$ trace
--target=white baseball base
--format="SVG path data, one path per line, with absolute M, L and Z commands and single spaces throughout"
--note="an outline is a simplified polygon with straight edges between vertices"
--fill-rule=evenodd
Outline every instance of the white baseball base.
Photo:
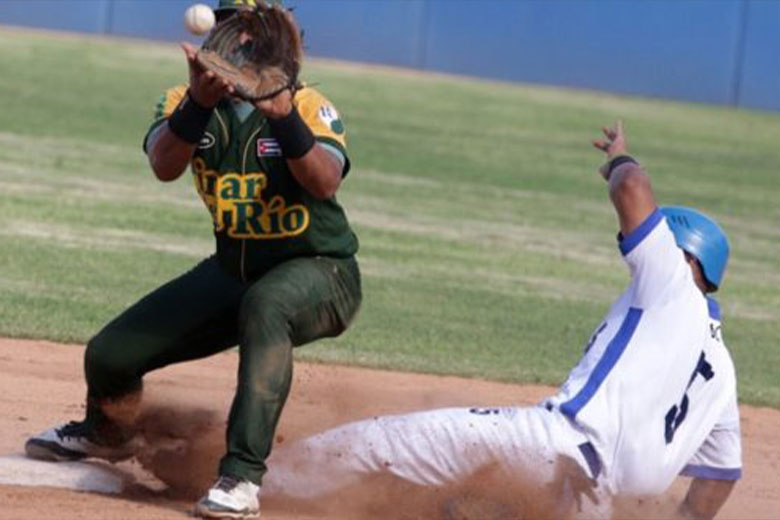
M 125 481 L 122 471 L 99 463 L 79 462 L 47 462 L 30 459 L 20 454 L 0 456 L 0 484 L 26 486 L 44 486 L 110 494 L 122 493 Z

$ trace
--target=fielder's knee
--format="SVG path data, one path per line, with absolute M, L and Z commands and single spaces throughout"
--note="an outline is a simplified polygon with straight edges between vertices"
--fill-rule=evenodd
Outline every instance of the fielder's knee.
M 84 359 L 84 369 L 90 397 L 97 399 L 114 398 L 141 391 L 141 378 L 131 360 L 121 354 L 123 349 L 132 347 L 128 345 L 118 345 L 108 339 L 104 334 L 100 333 L 88 342 Z
M 263 336 L 277 341 L 290 335 L 289 326 L 290 319 L 284 307 L 284 303 L 274 296 L 260 293 L 249 292 L 242 300 L 239 311 L 239 327 L 242 340 Z

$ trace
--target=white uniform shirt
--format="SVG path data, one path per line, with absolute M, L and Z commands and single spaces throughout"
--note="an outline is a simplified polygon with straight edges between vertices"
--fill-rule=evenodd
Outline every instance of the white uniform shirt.
M 603 463 L 605 481 L 611 493 L 639 495 L 660 493 L 667 489 L 679 473 L 706 478 L 735 479 L 741 477 L 741 452 L 734 366 L 720 334 L 720 312 L 716 302 L 705 297 L 695 284 L 692 273 L 661 212 L 657 210 L 618 245 L 633 276 L 629 287 L 613 305 L 591 338 L 582 359 L 572 371 L 559 393 L 547 405 L 559 408 L 593 444 Z

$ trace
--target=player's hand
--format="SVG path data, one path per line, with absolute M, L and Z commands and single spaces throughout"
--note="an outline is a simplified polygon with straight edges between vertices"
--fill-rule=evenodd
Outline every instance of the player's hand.
M 620 155 L 627 155 L 628 153 L 626 138 L 622 120 L 617 120 L 613 127 L 600 127 L 607 140 L 599 139 L 593 141 L 593 146 L 606 153 L 609 160 Z
M 191 98 L 198 104 L 207 108 L 213 108 L 224 96 L 234 93 L 234 88 L 227 81 L 219 77 L 211 71 L 206 70 L 196 60 L 197 50 L 194 46 L 186 42 L 182 42 L 181 46 L 185 53 L 189 65 L 190 81 L 189 93 Z
M 600 127 L 606 138 L 607 139 L 598 139 L 593 141 L 593 146 L 598 149 L 606 153 L 607 157 L 606 164 L 599 169 L 602 176 L 606 179 L 608 175 L 606 168 L 611 160 L 622 155 L 628 155 L 628 147 L 622 120 L 617 120 L 613 127 Z
M 256 102 L 255 105 L 265 116 L 271 119 L 279 119 L 285 117 L 292 111 L 293 105 L 293 93 L 291 89 L 285 89 L 272 98 Z

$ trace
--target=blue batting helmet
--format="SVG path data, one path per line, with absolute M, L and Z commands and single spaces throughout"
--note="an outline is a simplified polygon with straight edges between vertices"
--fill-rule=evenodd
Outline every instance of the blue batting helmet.
M 678 247 L 694 256 L 700 263 L 704 277 L 716 290 L 720 286 L 728 260 L 730 248 L 727 237 L 722 229 L 713 219 L 698 211 L 690 208 L 678 206 L 661 207 L 661 211 L 665 216 L 668 224 L 674 235 Z

